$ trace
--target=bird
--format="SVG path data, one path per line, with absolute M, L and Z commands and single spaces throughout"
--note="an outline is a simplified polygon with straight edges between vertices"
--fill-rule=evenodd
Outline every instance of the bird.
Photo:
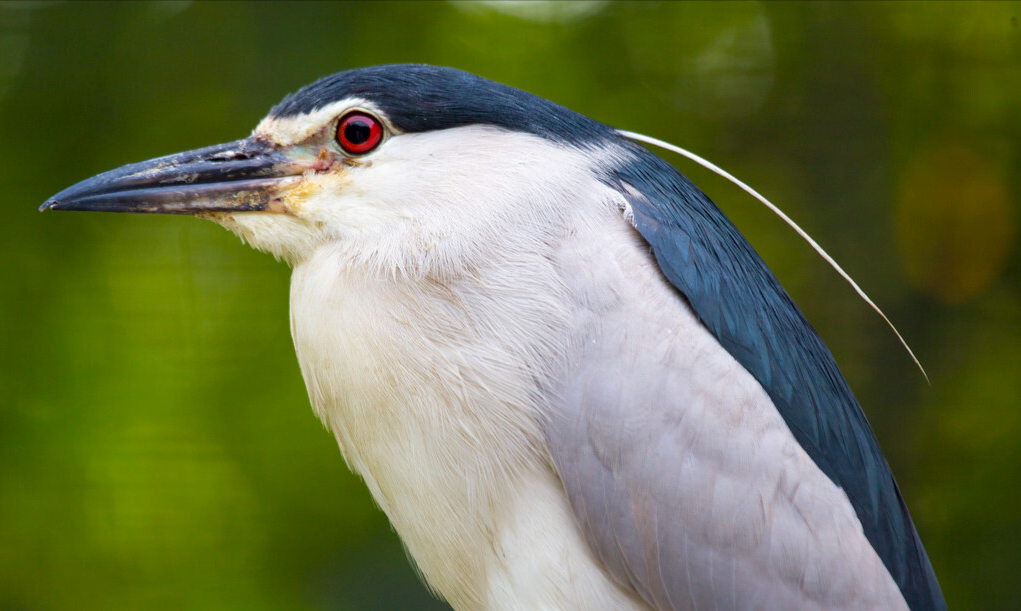
M 245 139 L 130 164 L 84 180 L 49 198 L 40 209 L 179 214 L 211 220 L 292 266 L 289 309 L 292 338 L 311 405 L 392 525 L 429 588 L 458 611 L 597 610 L 628 611 L 946 609 L 939 583 L 887 462 L 858 402 L 823 341 L 748 241 L 710 199 L 677 169 L 633 136 L 533 94 L 453 68 L 414 63 L 353 68 L 320 79 L 283 98 Z

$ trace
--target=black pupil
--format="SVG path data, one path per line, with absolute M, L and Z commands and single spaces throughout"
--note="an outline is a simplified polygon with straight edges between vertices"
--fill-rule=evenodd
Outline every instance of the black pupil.
M 362 144 L 369 140 L 372 131 L 371 126 L 365 119 L 358 119 L 352 121 L 345 126 L 344 133 L 345 138 L 352 144 Z

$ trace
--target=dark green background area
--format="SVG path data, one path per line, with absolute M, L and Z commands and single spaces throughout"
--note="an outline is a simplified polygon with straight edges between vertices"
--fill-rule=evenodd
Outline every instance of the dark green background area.
M 357 66 L 404 61 L 451 65 L 534 92 L 610 124 L 676 142 L 717 162 L 777 202 L 835 256 L 897 323 L 933 379 L 928 386 L 888 329 L 795 234 L 737 188 L 677 157 L 664 154 L 706 190 L 756 246 L 827 341 L 865 409 L 902 488 L 952 609 L 1021 608 L 1021 380 L 1021 260 L 1017 245 L 1021 103 L 1021 5 L 974 3 L 757 4 L 607 3 L 500 5 L 485 3 L 0 3 L 0 610 L 443 609 L 417 580 L 389 526 L 310 410 L 288 331 L 288 268 L 212 224 L 189 218 L 36 212 L 47 197 L 78 180 L 125 163 L 245 136 L 283 95 L 320 76 Z

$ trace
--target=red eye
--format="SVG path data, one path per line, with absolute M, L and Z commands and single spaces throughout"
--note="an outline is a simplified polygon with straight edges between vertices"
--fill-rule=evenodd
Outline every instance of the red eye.
M 363 112 L 352 112 L 342 118 L 337 126 L 336 141 L 345 151 L 351 154 L 364 154 L 377 147 L 382 138 L 383 130 L 381 123 L 375 118 Z

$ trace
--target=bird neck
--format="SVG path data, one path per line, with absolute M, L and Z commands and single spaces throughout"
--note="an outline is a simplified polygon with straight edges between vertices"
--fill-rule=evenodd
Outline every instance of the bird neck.
M 523 479 L 552 476 L 537 420 L 558 356 L 551 338 L 565 331 L 555 303 L 540 296 L 550 294 L 553 274 L 549 260 L 541 257 L 484 267 L 442 281 L 434 277 L 380 276 L 372 265 L 352 265 L 339 249 L 324 248 L 295 267 L 292 279 L 291 318 L 293 339 L 313 407 L 324 424 L 333 432 L 351 469 L 361 475 L 434 588 L 456 596 L 483 597 L 487 561 L 472 550 L 491 549 L 497 508 L 514 505 L 512 497 Z M 507 274 L 522 275 L 527 269 L 525 286 Z

